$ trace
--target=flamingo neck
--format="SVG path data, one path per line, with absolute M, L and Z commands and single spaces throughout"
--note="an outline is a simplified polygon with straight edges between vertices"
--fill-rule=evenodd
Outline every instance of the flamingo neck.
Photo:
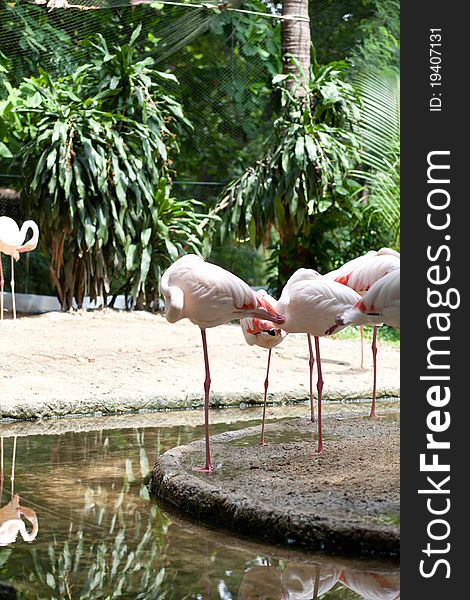
M 39 237 L 39 229 L 37 224 L 32 220 L 28 220 L 23 223 L 20 232 L 20 239 L 25 240 L 28 229 L 31 229 L 33 233 L 32 237 L 26 243 L 21 245 L 17 248 L 19 253 L 30 251 L 35 249 L 37 245 Z

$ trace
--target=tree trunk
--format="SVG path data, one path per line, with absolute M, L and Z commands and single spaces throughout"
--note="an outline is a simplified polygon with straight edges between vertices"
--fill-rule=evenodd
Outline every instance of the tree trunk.
M 293 17 L 303 17 L 299 20 L 293 19 L 282 19 L 281 24 L 281 45 L 283 72 L 308 81 L 310 72 L 311 54 L 311 38 L 308 7 L 308 0 L 283 0 L 283 15 Z M 293 272 L 302 265 L 314 269 L 316 265 L 314 259 L 309 251 L 303 247 L 298 237 L 293 234 L 294 227 L 290 232 L 293 219 L 295 219 L 295 215 L 291 215 L 281 236 L 279 253 L 278 272 L 278 279 L 279 293 Z M 295 93 L 299 96 L 304 97 L 307 89 L 302 85 L 295 88 Z M 300 66 L 301 72 L 299 74 L 298 67 L 290 61 L 293 56 Z M 287 81 L 287 85 L 291 88 L 296 84 L 292 81 Z
M 310 48 L 311 40 L 308 6 L 308 0 L 283 0 L 283 16 L 290 16 L 303 17 L 303 20 L 287 19 L 283 19 L 281 25 L 281 44 L 283 68 L 283 73 L 291 73 L 298 76 L 298 71 L 296 66 L 290 62 L 289 54 L 294 57 L 300 64 L 304 77 L 309 78 L 311 50 Z M 300 96 L 306 93 L 302 85 L 297 92 Z

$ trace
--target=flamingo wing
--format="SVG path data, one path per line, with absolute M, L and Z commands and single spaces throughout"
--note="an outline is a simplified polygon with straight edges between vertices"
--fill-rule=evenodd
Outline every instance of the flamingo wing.
M 394 250 L 387 248 L 382 248 L 377 252 L 371 251 L 364 255 L 346 263 L 341 267 L 335 271 L 330 272 L 326 276 L 353 289 L 359 293 L 364 293 L 379 279 L 395 268 L 400 265 L 400 261 L 399 254 Z
M 348 287 L 324 277 L 320 277 L 312 281 L 300 281 L 291 286 L 290 293 L 290 300 L 285 313 L 286 323 L 281 327 L 289 333 L 309 333 L 315 336 L 324 336 L 335 324 L 335 318 L 338 313 L 360 300 L 360 295 Z
M 340 325 L 359 324 L 379 324 L 384 323 L 392 326 L 396 328 L 400 328 L 400 268 L 397 267 L 375 282 L 359 301 L 348 309 L 338 314 L 336 321 Z
M 271 319 L 281 322 L 276 312 L 262 296 L 258 297 L 255 292 L 240 278 L 219 266 L 206 262 L 196 255 L 185 255 L 172 264 L 162 277 L 161 290 L 165 298 L 167 317 L 172 322 L 186 317 L 202 328 L 213 327 L 246 316 Z
M 379 255 L 365 262 L 352 272 L 348 284 L 348 286 L 358 292 L 368 291 L 373 284 L 392 270 L 400 266 L 400 259 L 393 255 L 386 254 L 382 255 Z

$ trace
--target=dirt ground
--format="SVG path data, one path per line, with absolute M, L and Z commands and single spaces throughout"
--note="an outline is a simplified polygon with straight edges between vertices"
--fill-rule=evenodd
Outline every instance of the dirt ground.
M 114 413 L 143 410 L 172 409 L 200 406 L 202 402 L 204 371 L 199 329 L 186 320 L 170 325 L 164 317 L 143 312 L 121 312 L 109 310 L 66 313 L 51 312 L 41 315 L 20 317 L 15 325 L 11 319 L 5 319 L 0 327 L 1 346 L 3 358 L 0 374 L 0 418 L 21 418 Z M 229 324 L 207 331 L 212 380 L 211 403 L 225 406 L 261 402 L 266 364 L 267 350 L 246 345 L 239 324 Z M 365 347 L 365 369 L 360 369 L 360 345 L 358 341 L 333 338 L 321 340 L 325 386 L 324 395 L 326 399 L 340 399 L 370 397 L 372 381 L 370 348 Z M 305 335 L 288 335 L 284 342 L 272 352 L 269 401 L 281 403 L 308 398 L 308 354 Z M 379 349 L 378 391 L 381 396 L 399 396 L 399 349 L 383 344 Z

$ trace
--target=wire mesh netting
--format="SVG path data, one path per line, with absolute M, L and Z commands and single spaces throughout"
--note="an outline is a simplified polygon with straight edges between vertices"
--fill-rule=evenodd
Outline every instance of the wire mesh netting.
M 135 0 L 0 0 L 0 68 L 0 88 L 5 71 L 11 85 L 18 85 L 23 78 L 36 75 L 40 66 L 52 76 L 66 75 L 90 60 L 90 40 L 102 33 L 109 46 L 125 43 L 138 23 L 142 24 L 138 48 L 142 56 L 152 56 L 157 70 L 173 72 L 180 84 L 170 91 L 182 103 L 185 114 L 189 114 L 193 127 L 187 130 L 174 166 L 176 172 L 172 194 L 182 198 L 194 198 L 210 207 L 225 185 L 258 158 L 276 107 L 271 88 L 271 76 L 281 69 L 279 50 L 281 4 L 266 0 L 236 1 L 229 4 L 211 1 L 205 3 Z M 354 44 L 354 32 L 350 25 L 352 19 L 359 22 L 367 9 L 355 0 L 321 0 L 310 5 L 312 37 L 320 60 L 329 60 L 345 56 Z M 20 189 L 21 178 L 14 157 L 0 157 L 0 214 L 12 217 L 19 223 L 35 216 L 21 214 L 19 195 L 11 191 Z M 18 262 L 17 291 L 53 293 L 49 280 L 48 259 L 35 252 L 34 257 Z M 332 44 L 332 35 L 341 40 Z M 0 102 L 4 90 L 0 89 Z
M 259 137 L 259 128 L 245 125 L 253 120 L 245 118 L 250 110 L 250 87 L 260 81 L 269 81 L 270 74 L 265 62 L 258 54 L 243 53 L 254 42 L 248 38 L 242 39 L 236 34 L 233 17 L 222 15 L 206 6 L 179 5 L 120 0 L 81 0 L 77 2 L 43 1 L 6 3 L 2 0 L 0 26 L 0 55 L 7 68 L 11 85 L 18 85 L 22 78 L 37 75 L 39 65 L 52 76 L 59 76 L 70 72 L 91 59 L 89 41 L 101 32 L 110 47 L 128 40 L 137 24 L 142 23 L 139 52 L 154 58 L 156 69 L 174 73 L 181 84 L 170 91 L 185 107 L 190 106 L 193 129 L 187 131 L 175 167 L 176 173 L 173 194 L 183 198 L 193 198 L 207 205 L 212 204 L 233 171 L 234 163 L 243 161 L 236 153 L 246 154 L 246 148 Z M 12 191 L 20 187 L 19 167 L 13 158 L 1 158 L 0 163 L 0 214 L 10 216 L 19 223 L 35 215 L 22 215 L 19 196 Z M 17 264 L 17 292 L 46 290 L 52 294 L 46 258 L 42 258 L 41 268 L 30 258 Z M 273 20 L 269 26 L 275 29 L 277 25 Z M 6 279 L 9 268 L 6 264 Z

